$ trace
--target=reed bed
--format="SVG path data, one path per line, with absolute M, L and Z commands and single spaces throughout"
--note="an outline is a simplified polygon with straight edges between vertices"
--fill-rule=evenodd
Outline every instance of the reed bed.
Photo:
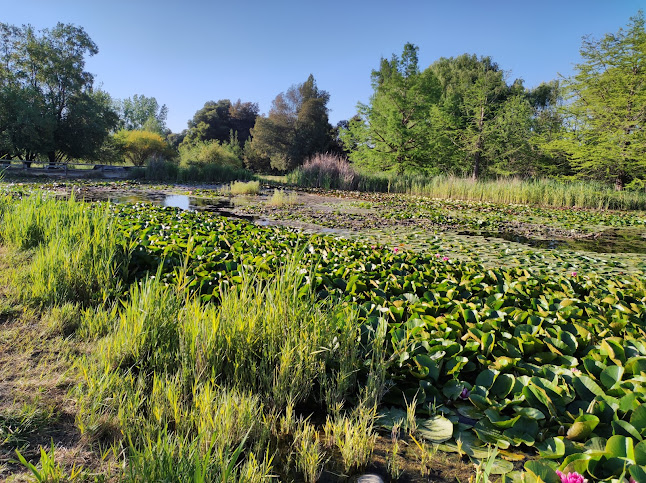
M 348 162 L 337 156 L 327 155 L 317 155 L 288 175 L 287 181 L 298 186 L 330 189 L 353 190 L 369 192 L 399 193 L 445 199 L 485 201 L 499 203 L 527 204 L 550 207 L 629 210 L 646 210 L 646 191 L 617 191 L 611 186 L 592 181 L 565 181 L 550 179 L 535 179 L 505 178 L 478 180 L 448 175 L 431 176 L 406 174 L 397 176 L 358 172 Z

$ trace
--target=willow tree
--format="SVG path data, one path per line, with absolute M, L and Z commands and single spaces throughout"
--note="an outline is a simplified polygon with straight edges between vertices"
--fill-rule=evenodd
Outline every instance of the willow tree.
M 331 126 L 328 119 L 328 109 L 329 93 L 318 88 L 314 78 L 311 74 L 304 83 L 290 87 L 287 91 L 276 96 L 268 115 L 258 117 L 251 132 L 251 140 L 245 144 L 245 162 L 249 168 L 256 170 L 264 170 L 268 168 L 283 172 L 293 169 L 303 163 L 306 159 L 314 154 L 327 151 L 333 143 Z

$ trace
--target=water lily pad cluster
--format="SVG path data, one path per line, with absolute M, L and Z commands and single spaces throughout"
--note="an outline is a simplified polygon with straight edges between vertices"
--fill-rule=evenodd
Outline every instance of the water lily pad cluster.
M 302 251 L 304 291 L 312 288 L 323 297 L 333 295 L 360 308 L 366 329 L 386 320 L 390 345 L 389 377 L 392 384 L 384 402 L 396 411 L 415 400 L 421 435 L 449 450 L 461 451 L 477 459 L 486 457 L 486 444 L 497 445 L 503 457 L 514 460 L 515 450 L 536 451 L 542 459 L 526 469 L 538 475 L 543 465 L 553 473 L 558 468 L 585 473 L 595 480 L 619 476 L 624 469 L 636 475 L 646 463 L 646 338 L 646 284 L 638 277 L 585 274 L 524 266 L 488 269 L 475 262 L 459 262 L 437 253 L 405 251 L 327 236 L 311 236 L 278 227 L 263 227 L 209 215 L 147 205 L 116 207 L 116 216 L 126 239 L 132 240 L 133 253 L 130 271 L 134 278 L 156 272 L 161 264 L 163 276 L 171 283 L 184 269 L 186 283 L 206 300 L 216 299 L 222 287 L 240 282 L 243 269 L 270 275 L 296 250 Z M 391 413 L 384 421 L 393 421 L 399 416 Z M 510 466 L 502 464 L 501 474 L 511 470 Z

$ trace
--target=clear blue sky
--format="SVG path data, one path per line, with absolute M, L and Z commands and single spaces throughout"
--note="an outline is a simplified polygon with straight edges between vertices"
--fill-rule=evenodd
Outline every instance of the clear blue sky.
M 623 27 L 640 8 L 646 9 L 646 0 L 464 0 L 460 1 L 440 0 L 342 0 L 288 0 L 207 1 L 189 0 L 0 0 L 0 21 L 14 25 L 31 24 L 37 29 L 54 26 L 58 21 L 82 26 L 99 47 L 99 53 L 87 61 L 86 69 L 95 75 L 96 83 L 118 100 L 139 94 L 155 98 L 169 109 L 167 124 L 175 133 L 181 131 L 192 116 L 206 101 L 224 99 L 258 102 L 262 113 L 266 113 L 276 95 L 313 74 L 319 87 L 330 92 L 330 120 L 334 124 L 353 115 L 358 101 L 367 102 L 371 94 L 370 71 L 378 67 L 380 58 L 400 54 L 405 43 L 412 42 L 419 47 L 420 67 L 424 68 L 439 58 L 471 53 L 491 56 L 509 75 L 510 79 L 523 78 L 528 88 L 571 72 L 573 64 L 579 61 L 579 50 L 583 35 L 598 37 Z

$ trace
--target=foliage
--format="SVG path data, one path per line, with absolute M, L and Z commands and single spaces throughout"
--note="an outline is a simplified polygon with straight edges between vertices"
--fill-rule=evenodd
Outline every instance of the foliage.
M 351 190 L 356 189 L 358 185 L 359 175 L 348 161 L 339 155 L 327 154 L 318 154 L 308 159 L 302 166 L 297 168 L 288 175 L 288 181 L 299 186 L 303 186 L 321 188 Z
M 331 128 L 329 124 L 327 103 L 330 95 L 325 91 L 319 90 L 312 74 L 304 83 L 292 87 L 275 98 L 268 116 L 258 117 L 251 133 L 251 141 L 245 145 L 245 162 L 248 168 L 256 170 L 264 169 L 269 165 L 272 169 L 284 172 L 290 170 L 303 163 L 307 157 L 319 152 L 325 152 L 331 141 Z
M 0 23 L 1 62 L 0 75 L 0 146 L 2 156 L 12 156 L 29 160 L 44 156 L 51 162 L 72 158 L 93 157 L 112 128 L 116 125 L 117 117 L 112 108 L 112 102 L 106 93 L 92 90 L 93 76 L 84 70 L 86 57 L 98 54 L 98 48 L 83 29 L 72 25 L 59 23 L 55 28 L 37 32 L 30 26 L 16 27 Z
M 211 182 L 220 183 L 238 180 L 249 180 L 254 178 L 253 173 L 243 168 L 235 168 L 227 165 L 207 164 L 194 164 L 187 166 L 182 166 L 175 162 L 166 160 L 151 160 L 144 168 L 134 173 L 135 177 L 139 177 L 151 181 L 166 181 L 182 183 L 189 182 Z
M 155 97 L 149 97 L 135 94 L 132 98 L 128 98 L 115 102 L 115 106 L 120 118 L 120 128 L 127 130 L 142 130 L 154 132 L 165 136 L 167 129 L 165 124 L 168 112 L 166 105 L 159 106 L 158 102 Z
M 470 173 L 475 180 L 486 173 L 487 164 L 494 160 L 487 150 L 497 145 L 496 140 L 505 143 L 497 146 L 498 150 L 519 148 L 506 143 L 520 141 L 526 144 L 527 131 L 514 135 L 507 139 L 502 138 L 501 125 L 517 130 L 528 122 L 519 118 L 523 116 L 527 117 L 530 111 L 522 99 L 514 96 L 520 96 L 524 94 L 521 81 L 516 81 L 510 86 L 506 83 L 503 70 L 491 58 L 465 54 L 455 58 L 441 58 L 430 66 L 430 70 L 439 80 L 442 91 L 441 98 L 432 111 L 432 118 L 437 128 L 438 156 L 440 165 L 446 166 L 459 172 Z M 503 109 L 507 100 L 516 104 Z
M 131 131 L 121 130 L 113 137 L 120 145 L 126 159 L 135 166 L 143 166 L 148 160 L 159 158 L 171 158 L 174 154 L 172 149 L 167 143 L 159 134 L 148 131 Z
M 260 183 L 256 180 L 257 181 L 241 182 L 235 182 L 230 185 L 230 193 L 233 195 L 256 195 L 260 193 Z
M 8 206 L 2 218 L 2 237 L 4 242 L 17 248 L 33 250 L 32 262 L 26 275 L 25 296 L 41 303 L 49 304 L 62 303 L 67 301 L 85 304 L 101 303 L 120 295 L 127 261 L 127 251 L 116 231 L 106 207 L 91 207 L 72 198 L 63 202 L 45 196 L 33 195 Z
M 179 149 L 180 159 L 183 166 L 212 164 L 213 165 L 230 167 L 239 169 L 243 167 L 242 161 L 230 144 L 214 140 L 210 141 L 200 141 L 192 143 L 182 143 Z
M 646 119 L 646 33 L 644 26 L 644 14 L 641 10 L 636 16 L 632 17 L 626 29 L 621 29 L 615 34 L 607 34 L 600 40 L 585 38 L 581 50 L 582 63 L 575 65 L 576 73 L 572 78 L 566 80 L 565 87 L 569 102 L 562 107 L 567 130 L 548 145 L 552 150 L 566 152 L 580 176 L 613 181 L 620 190 L 631 178 L 642 175 L 645 167 L 646 137 L 644 126 Z
M 216 102 L 212 101 L 206 102 L 202 108 L 196 112 L 192 119 L 188 123 L 188 130 L 185 138 L 187 143 L 191 143 L 211 141 L 218 141 L 222 143 L 228 141 L 233 133 L 241 147 L 250 137 L 250 132 L 258 116 L 259 108 L 257 103 L 243 102 L 239 99 L 234 103 L 227 99 L 223 99 Z
M 381 171 L 394 171 L 400 174 L 407 170 L 425 171 L 433 168 L 429 163 L 432 126 L 429 121 L 429 113 L 432 105 L 438 101 L 440 94 L 440 86 L 438 80 L 430 70 L 420 71 L 418 67 L 417 47 L 409 43 L 404 46 L 401 59 L 394 55 L 391 60 L 381 59 L 380 69 L 372 72 L 372 85 L 374 92 L 369 105 L 358 104 L 359 115 L 350 121 L 348 130 L 341 136 L 347 148 L 352 148 L 350 159 L 358 164 L 362 164 Z

